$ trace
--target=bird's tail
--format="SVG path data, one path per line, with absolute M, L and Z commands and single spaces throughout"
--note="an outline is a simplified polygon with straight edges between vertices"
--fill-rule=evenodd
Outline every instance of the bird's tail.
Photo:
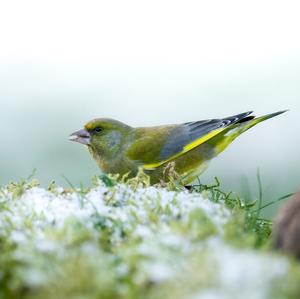
M 282 111 L 281 111 L 265 115 L 260 117 L 254 118 L 248 117 L 244 119 L 242 119 L 236 123 L 230 126 L 219 134 L 210 140 L 210 143 L 213 143 L 216 150 L 216 154 L 219 154 L 221 152 L 232 142 L 240 135 L 252 127 L 256 125 L 261 122 L 273 117 L 274 117 L 287 111 L 288 110 L 284 110 Z

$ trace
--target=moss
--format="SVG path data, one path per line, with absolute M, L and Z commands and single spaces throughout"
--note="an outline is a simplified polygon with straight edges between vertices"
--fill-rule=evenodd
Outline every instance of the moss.
M 187 236 L 192 242 L 195 242 L 203 240 L 218 233 L 217 229 L 215 225 L 203 211 L 203 210 L 198 208 L 192 211 L 187 218 L 180 221 L 181 222 L 175 221 L 170 224 L 171 228 L 177 233 L 183 236 Z
M 132 179 L 103 176 L 93 178 L 91 188 L 81 186 L 77 188 L 70 183 L 70 190 L 61 190 L 53 181 L 46 190 L 35 188 L 39 185 L 33 178 L 1 187 L 0 196 L 0 298 L 50 299 L 65 298 L 91 299 L 102 298 L 106 299 L 119 298 L 172 299 L 200 297 L 204 294 L 217 297 L 221 294 L 229 298 L 238 297 L 245 291 L 250 299 L 258 295 L 262 298 L 298 298 L 300 291 L 299 287 L 300 269 L 299 263 L 288 257 L 273 253 L 270 246 L 271 234 L 271 222 L 260 218 L 252 204 L 246 204 L 235 194 L 223 192 L 218 181 L 211 186 L 198 184 L 189 191 L 175 179 L 169 184 L 150 187 L 148 177 L 140 171 L 138 176 Z M 242 278 L 249 273 L 256 273 L 246 279 L 244 286 Z M 251 284 L 251 278 L 254 286 L 260 283 L 256 290 Z

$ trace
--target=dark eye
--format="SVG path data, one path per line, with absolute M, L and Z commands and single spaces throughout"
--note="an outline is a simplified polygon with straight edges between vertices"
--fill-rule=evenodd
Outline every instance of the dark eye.
M 98 133 L 102 131 L 102 128 L 101 127 L 97 127 L 93 130 Z

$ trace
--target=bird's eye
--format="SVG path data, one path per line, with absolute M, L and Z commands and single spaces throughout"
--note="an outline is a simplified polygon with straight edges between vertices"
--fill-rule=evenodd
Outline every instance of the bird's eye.
M 102 128 L 101 127 L 97 127 L 93 130 L 98 133 L 102 131 Z

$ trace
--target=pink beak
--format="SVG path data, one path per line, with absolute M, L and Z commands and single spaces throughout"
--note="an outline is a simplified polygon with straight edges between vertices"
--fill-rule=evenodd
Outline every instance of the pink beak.
M 70 135 L 69 140 L 72 141 L 81 143 L 85 145 L 90 145 L 90 139 L 91 135 L 90 134 L 87 130 L 83 129 L 80 130 L 75 132 Z

